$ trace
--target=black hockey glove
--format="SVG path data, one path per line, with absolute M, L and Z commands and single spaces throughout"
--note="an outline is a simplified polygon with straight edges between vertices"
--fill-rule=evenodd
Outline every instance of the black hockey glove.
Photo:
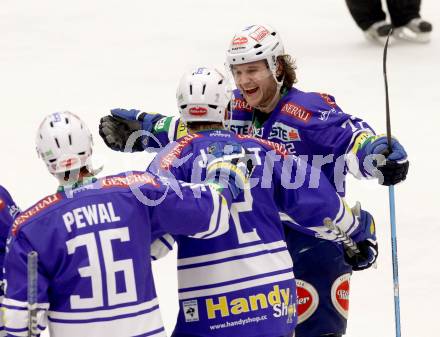
M 344 250 L 344 256 L 347 263 L 351 265 L 354 271 L 364 270 L 372 266 L 375 262 L 378 256 L 378 245 L 376 239 L 376 232 L 374 219 L 370 213 L 360 209 L 360 204 L 358 203 L 352 210 L 354 215 L 358 217 L 359 222 L 359 226 L 356 234 L 351 237 L 355 241 L 360 252 L 355 254 L 349 254 Z
M 374 164 L 379 172 L 377 174 L 380 184 L 388 186 L 393 185 L 405 180 L 408 172 L 409 163 L 405 149 L 395 138 L 392 138 L 391 143 L 391 153 L 388 148 L 388 141 L 386 136 L 374 136 L 370 142 L 369 141 L 365 147 L 365 151 L 367 155 L 381 155 L 383 160 L 374 160 Z
M 124 151 L 126 146 L 127 141 L 132 133 L 141 129 L 141 122 L 123 120 L 109 115 L 101 118 L 99 128 L 99 133 L 106 145 L 113 150 L 118 151 Z M 127 149 L 133 152 L 143 151 L 144 149 L 142 145 L 142 138 L 138 137 L 136 140 L 132 149 Z
M 403 163 L 387 159 L 383 165 L 378 167 L 378 170 L 382 173 L 383 177 L 382 185 L 389 186 L 394 185 L 400 182 L 405 180 L 408 172 L 409 166 L 409 161 L 402 162 Z
M 360 251 L 360 253 L 355 254 L 350 257 L 345 250 L 344 255 L 345 261 L 352 266 L 353 271 L 358 271 L 370 268 L 375 262 L 377 258 L 378 254 L 378 245 L 376 241 L 370 240 L 365 240 L 363 241 L 357 242 L 357 246 Z

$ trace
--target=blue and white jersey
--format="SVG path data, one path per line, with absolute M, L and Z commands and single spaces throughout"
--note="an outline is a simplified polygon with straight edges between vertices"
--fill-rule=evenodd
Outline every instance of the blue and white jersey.
M 248 105 L 239 91 L 235 89 L 232 117 L 233 117 L 232 128 L 236 133 L 242 131 L 257 137 L 267 139 L 277 143 L 283 144 L 290 154 L 300 156 L 311 165 L 322 170 L 329 180 L 341 195 L 345 195 L 345 176 L 348 170 L 358 178 L 370 178 L 373 168 L 368 166 L 369 162 L 364 162 L 365 156 L 364 148 L 370 141 L 375 139 L 373 129 L 362 119 L 344 113 L 341 108 L 337 105 L 333 96 L 327 94 L 312 92 L 304 92 L 295 88 L 284 91 L 282 96 L 275 108 L 270 114 L 259 112 Z M 246 126 L 241 128 L 235 126 L 237 120 Z
M 197 199 L 194 195 L 191 184 L 180 184 L 180 194 L 178 195 L 152 174 L 143 172 L 131 172 L 105 177 L 72 190 L 60 192 L 44 198 L 16 218 L 12 230 L 12 237 L 5 260 L 7 287 L 4 301 L 6 330 L 8 336 L 27 336 L 28 319 L 27 276 L 27 253 L 34 251 L 38 253 L 38 284 L 37 315 L 39 332 L 48 326 L 52 337 L 105 336 L 165 336 L 151 269 L 150 244 L 157 238 L 167 233 L 178 235 L 188 235 L 206 231 L 221 232 L 227 224 L 229 195 L 227 191 L 222 195 L 210 187 L 203 190 Z
M 14 220 L 20 211 L 19 207 L 16 205 L 8 191 L 2 186 L 0 184 L 0 336 L 4 336 L 3 315 L 3 310 L 1 310 L 1 307 L 4 295 L 4 290 L 3 269 L 6 247 L 7 240 L 10 229 Z
M 245 148 L 255 166 L 251 178 L 252 189 L 246 189 L 231 205 L 229 227 L 219 236 L 206 234 L 189 237 L 178 235 L 174 237 L 178 244 L 178 274 L 180 310 L 175 331 L 184 334 L 202 336 L 278 337 L 286 335 L 293 330 L 296 324 L 296 290 L 291 258 L 285 243 L 283 221 L 292 227 L 308 234 L 332 240 L 336 239 L 322 223 L 327 217 L 351 234 L 357 231 L 358 221 L 321 172 L 312 186 L 312 168 L 289 154 L 283 146 L 266 140 L 217 130 L 185 135 L 159 152 L 149 168 L 152 172 L 166 176 L 170 181 L 174 178 L 194 183 L 204 182 L 209 154 L 215 149 L 236 146 Z M 167 246 L 172 242 L 167 238 L 162 246 Z

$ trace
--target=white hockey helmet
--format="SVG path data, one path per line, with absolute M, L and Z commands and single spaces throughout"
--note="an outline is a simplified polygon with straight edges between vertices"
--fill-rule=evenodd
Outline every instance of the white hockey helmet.
M 57 174 L 78 169 L 87 165 L 92 152 L 92 146 L 93 144 L 92 135 L 83 121 L 77 116 L 70 112 L 67 111 L 63 112 L 58 112 L 48 115 L 41 124 L 38 130 L 36 138 L 36 149 L 38 154 L 43 160 L 52 174 Z
M 275 29 L 268 25 L 253 25 L 243 29 L 235 34 L 226 53 L 226 61 L 231 71 L 233 65 L 245 64 L 248 63 L 262 60 L 266 60 L 269 68 L 277 81 L 276 71 L 277 69 L 277 57 L 284 55 L 284 47 L 280 35 Z
M 177 103 L 183 122 L 225 122 L 225 110 L 231 98 L 231 89 L 227 80 L 222 74 L 215 69 L 203 67 L 197 67 L 191 72 L 185 73 L 181 79 L 176 93 Z

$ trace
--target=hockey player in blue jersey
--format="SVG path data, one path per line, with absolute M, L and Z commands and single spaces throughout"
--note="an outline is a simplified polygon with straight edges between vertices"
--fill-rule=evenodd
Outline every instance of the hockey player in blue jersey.
M 7 286 L 4 304 L 7 336 L 27 336 L 29 320 L 27 258 L 30 252 L 38 252 L 37 285 L 37 322 L 35 336 L 48 325 L 51 337 L 106 336 L 166 336 L 162 322 L 152 276 L 149 250 L 151 242 L 165 233 L 183 235 L 207 233 L 214 236 L 223 231 L 228 224 L 228 207 L 232 198 L 227 186 L 238 195 L 241 189 L 232 184 L 232 177 L 218 175 L 217 171 L 208 171 L 208 182 L 196 199 L 192 184 L 175 182 L 179 187 L 179 195 L 158 177 L 146 172 L 128 172 L 96 179 L 89 168 L 90 132 L 78 117 L 69 113 L 56 113 L 47 117 L 40 127 L 37 137 L 37 150 L 51 172 L 59 178 L 61 183 L 70 182 L 55 194 L 47 196 L 19 215 L 14 222 L 5 262 Z
M 293 86 L 296 81 L 295 66 L 290 56 L 285 54 L 282 41 L 277 31 L 266 25 L 255 25 L 238 32 L 233 38 L 227 54 L 227 60 L 238 89 L 232 102 L 232 119 L 229 124 L 230 129 L 238 133 L 251 134 L 283 145 L 289 152 L 306 158 L 318 171 L 322 170 L 341 196 L 345 195 L 345 177 L 348 171 L 360 178 L 377 178 L 381 184 L 388 185 L 396 184 L 405 179 L 408 169 L 408 162 L 405 150 L 397 140 L 393 139 L 391 153 L 387 153 L 387 137 L 376 135 L 369 125 L 362 120 L 344 113 L 329 94 L 303 92 Z M 347 256 L 339 246 L 325 241 L 294 233 L 287 230 L 288 246 L 295 263 L 295 272 L 300 291 L 304 296 L 299 307 L 299 323 L 296 337 L 339 336 L 345 333 L 348 311 L 349 280 L 352 268 L 358 270 L 369 266 Z M 187 134 L 185 126 L 178 118 L 146 113 L 136 110 L 114 109 L 111 115 L 101 119 L 100 134 L 108 146 L 115 150 L 123 150 L 127 139 L 133 131 L 139 128 L 153 132 L 154 137 L 139 139 L 133 150 L 141 151 L 148 147 L 160 147 Z M 376 251 L 377 245 L 367 241 L 363 244 Z M 340 298 L 334 289 L 341 291 L 345 295 Z M 376 161 L 368 160 L 377 155 Z
M 15 203 L 8 191 L 4 187 L 0 185 L 0 336 L 4 336 L 5 334 L 3 323 L 3 311 L 1 307 L 4 295 L 4 290 L 3 269 L 6 247 L 7 240 L 10 229 L 14 220 L 19 213 L 20 209 Z
M 20 212 L 20 208 L 16 204 L 12 198 L 10 194 L 4 187 L 0 185 L 0 303 L 3 296 L 3 265 L 4 257 L 6 249 L 6 244 L 9 232 L 13 222 L 16 217 Z
M 248 124 L 251 134 L 285 144 L 289 152 L 300 156 L 307 155 L 312 165 L 322 170 L 341 195 L 345 195 L 345 176 L 348 170 L 359 178 L 379 178 L 380 183 L 387 185 L 398 183 L 406 178 L 408 164 L 406 152 L 395 138 L 392 144 L 392 153 L 386 153 L 387 141 L 386 136 L 377 136 L 367 123 L 358 118 L 345 114 L 330 95 L 321 93 L 311 93 L 303 92 L 292 86 L 296 81 L 295 66 L 289 55 L 285 55 L 282 41 L 277 31 L 268 26 L 256 25 L 244 29 L 236 34 L 231 41 L 227 54 L 227 61 L 238 90 L 235 91 L 234 112 L 236 118 Z M 296 333 L 296 337 L 340 336 L 345 333 L 348 311 L 350 270 L 361 270 L 370 266 L 349 257 L 340 248 L 328 242 L 297 234 L 287 228 L 286 232 L 289 249 L 295 263 L 294 269 L 299 290 L 299 324 Z M 381 166 L 377 166 L 369 159 L 374 155 L 380 155 Z M 377 251 L 377 244 L 367 240 L 361 244 Z
M 314 177 L 310 166 L 288 153 L 285 148 L 273 142 L 248 136 L 237 135 L 223 128 L 228 100 L 226 80 L 214 69 L 200 67 L 182 77 L 176 94 L 181 118 L 190 133 L 160 151 L 149 167 L 150 171 L 167 177 L 171 180 L 178 179 L 194 183 L 204 182 L 206 162 L 212 162 L 209 157 L 224 157 L 239 163 L 237 167 L 246 166 L 251 160 L 254 168 L 249 180 L 253 187 L 245 188 L 241 198 L 232 202 L 230 224 L 225 234 L 214 238 L 175 236 L 178 246 L 179 313 L 173 337 L 212 337 L 216 336 L 267 337 L 291 336 L 297 320 L 295 279 L 292 270 L 292 262 L 284 238 L 283 222 L 298 231 L 330 240 L 336 240 L 336 236 L 324 224 L 324 219 L 331 219 L 335 225 L 349 233 L 356 241 L 375 240 L 374 230 L 370 231 L 372 219 L 367 212 L 361 211 L 360 217 L 354 216 L 322 173 Z M 360 257 L 366 265 L 375 261 L 375 252 L 365 247 Z M 314 178 L 319 182 L 315 188 L 310 187 Z M 226 162 L 218 162 L 221 167 Z

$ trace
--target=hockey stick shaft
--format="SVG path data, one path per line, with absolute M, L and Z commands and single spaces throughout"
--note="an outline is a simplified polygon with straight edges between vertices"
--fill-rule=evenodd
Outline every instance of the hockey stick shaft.
M 396 224 L 395 213 L 395 203 L 394 186 L 390 185 L 389 188 L 390 221 L 391 223 L 391 242 L 392 254 L 393 276 L 394 301 L 395 321 L 396 337 L 401 337 L 400 312 L 400 303 L 399 286 L 398 267 L 397 244 Z M 384 49 L 383 58 L 383 70 L 385 87 L 386 109 L 386 122 L 388 145 L 388 149 L 390 153 L 392 152 L 391 143 L 391 122 L 389 104 L 389 99 L 386 63 L 387 59 L 387 51 L 390 37 L 392 33 L 392 29 L 389 33 Z
M 34 251 L 30 251 L 27 256 L 27 277 L 28 285 L 27 289 L 28 305 L 28 337 L 34 337 L 38 335 L 37 326 L 37 320 L 38 282 L 38 253 Z

